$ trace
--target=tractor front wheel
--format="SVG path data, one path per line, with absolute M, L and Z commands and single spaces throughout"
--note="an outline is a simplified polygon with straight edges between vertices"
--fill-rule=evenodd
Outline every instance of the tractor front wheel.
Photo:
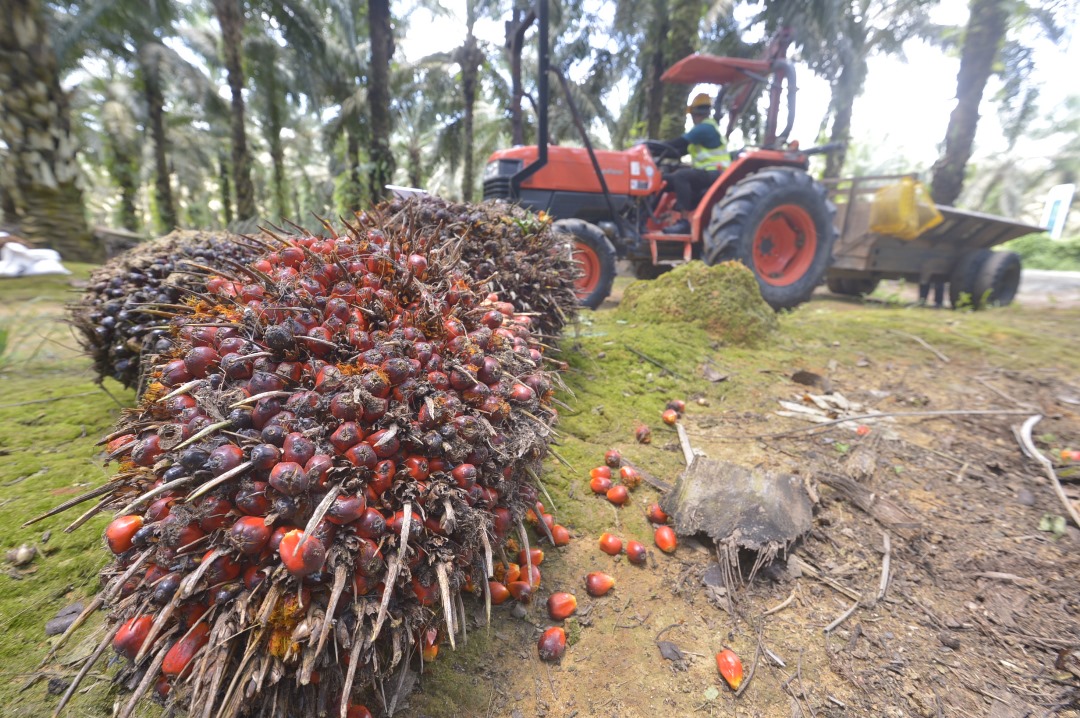
M 575 292 L 582 306 L 596 309 L 610 293 L 616 272 L 616 252 L 614 246 L 599 228 L 592 224 L 579 219 L 568 219 L 554 222 L 553 230 L 573 236 L 572 255 L 579 267 L 581 273 L 575 283 Z
M 834 224 L 835 207 L 827 199 L 825 188 L 799 168 L 773 167 L 755 172 L 736 183 L 713 209 L 711 220 L 705 233 L 705 262 L 711 265 L 722 261 L 737 260 L 748 266 L 755 273 L 763 299 L 775 309 L 792 308 L 806 301 L 820 282 L 829 264 L 836 231 Z

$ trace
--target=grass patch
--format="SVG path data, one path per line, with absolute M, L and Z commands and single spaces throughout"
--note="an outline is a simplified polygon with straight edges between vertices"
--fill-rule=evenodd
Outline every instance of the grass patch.
M 1080 271 L 1080 237 L 1073 237 L 1060 240 L 1053 240 L 1045 233 L 1027 235 L 1005 243 L 1002 248 L 1019 253 L 1025 268 L 1071 271 Z

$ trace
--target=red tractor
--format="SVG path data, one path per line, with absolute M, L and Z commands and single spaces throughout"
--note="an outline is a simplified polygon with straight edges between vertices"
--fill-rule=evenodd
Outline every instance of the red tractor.
M 755 273 L 764 299 L 775 309 L 794 307 L 808 299 L 828 268 L 835 234 L 833 205 L 828 201 L 825 188 L 808 175 L 809 155 L 833 149 L 829 146 L 800 151 L 797 142 L 787 142 L 794 118 L 794 68 L 785 57 L 791 34 L 782 31 L 771 43 L 763 59 L 754 60 L 693 54 L 665 71 L 661 80 L 690 86 L 703 83 L 719 85 L 713 113 L 728 115 L 727 134 L 764 85 L 769 84 L 769 104 L 763 145 L 737 151 L 690 215 L 690 234 L 672 234 L 662 231 L 680 219 L 674 208 L 674 194 L 666 188 L 663 172 L 678 167 L 679 158 L 667 143 L 646 140 L 624 151 L 594 151 L 567 91 L 567 96 L 585 147 L 549 146 L 547 134 L 548 67 L 545 1 L 540 3 L 539 144 L 500 150 L 491 155 L 484 174 L 484 199 L 505 199 L 553 216 L 558 226 L 575 237 L 575 256 L 584 271 L 577 288 L 581 304 L 595 309 L 611 292 L 617 257 L 631 260 L 639 278 L 652 278 L 672 266 L 698 258 L 711 265 L 725 260 L 740 260 Z M 787 126 L 777 133 L 779 107 L 786 90 Z M 566 76 L 555 72 L 566 90 Z

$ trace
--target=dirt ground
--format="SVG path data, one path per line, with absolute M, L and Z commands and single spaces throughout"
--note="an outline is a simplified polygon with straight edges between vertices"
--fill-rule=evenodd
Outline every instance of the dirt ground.
M 544 479 L 552 511 L 575 538 L 564 550 L 545 546 L 542 584 L 531 606 L 500 605 L 484 627 L 482 603 L 471 603 L 468 641 L 454 651 L 444 644 L 396 715 L 597 718 L 665 716 L 993 716 L 1080 716 L 1080 529 L 1054 522 L 1065 510 L 1039 465 L 1022 455 L 1012 429 L 1030 415 L 1045 415 L 1033 432 L 1037 446 L 1054 459 L 1062 448 L 1080 449 L 1080 310 L 1015 308 L 979 314 L 916 310 L 820 297 L 785 319 L 774 343 L 756 350 L 723 346 L 680 326 L 640 328 L 614 321 L 606 309 L 590 315 L 562 342 L 573 390 L 558 449 L 573 469 L 553 463 Z M 620 510 L 590 493 L 588 473 L 612 447 L 665 481 L 675 481 L 683 463 L 675 433 L 658 420 L 666 400 L 677 397 L 688 400 L 684 424 L 693 448 L 712 458 L 796 474 L 819 495 L 811 531 L 790 553 L 745 585 L 729 592 L 715 580 L 716 557 L 707 539 L 683 538 L 672 556 L 657 551 L 643 510 L 661 494 L 644 484 Z M 104 554 L 92 548 L 102 528 L 92 523 L 57 545 L 71 516 L 12 533 L 5 550 L 51 529 L 55 535 L 37 573 L 0 575 L 0 696 L 4 715 L 49 716 L 56 701 L 43 682 L 19 692 L 49 646 L 41 625 L 65 605 L 91 595 Z M 791 379 L 798 368 L 818 373 L 839 395 L 871 412 L 943 411 L 998 412 L 885 418 L 864 422 L 871 432 L 862 437 L 849 426 L 822 427 L 776 415 L 779 400 L 799 402 L 815 390 Z M 33 403 L 49 394 L 26 383 L 40 380 L 57 393 L 88 390 L 85 367 L 65 355 L 64 364 L 0 378 L 12 393 L 9 404 L 27 401 L 35 426 L 65 421 L 64 403 Z M 35 490 L 54 504 L 72 478 L 52 475 L 28 483 L 25 468 L 10 477 L 0 469 L 0 522 L 16 526 Z M 557 665 L 538 660 L 536 640 L 547 626 L 546 597 L 556 589 L 577 595 L 578 613 L 565 623 L 571 646 Z M 104 671 L 68 714 L 107 717 L 116 699 Z M 598 551 L 597 539 L 605 530 L 650 548 L 646 567 Z M 741 656 L 748 677 L 738 697 L 719 678 L 713 656 L 726 646 Z M 83 465 L 103 427 L 94 423 L 49 452 L 70 452 Z M 583 576 L 601 570 L 615 578 L 615 589 L 598 599 L 584 593 Z M 30 460 L 9 423 L 0 434 L 2 455 Z M 1075 474 L 1058 460 L 1057 470 L 1073 500 L 1078 496 Z M 652 444 L 635 444 L 633 432 L 642 421 L 653 427 Z M 629 353 L 635 346 L 673 371 L 666 371 Z M 678 647 L 673 661 L 661 655 L 658 640 Z M 48 675 L 59 678 L 75 669 L 60 662 Z M 90 466 L 87 481 L 103 481 L 100 469 Z

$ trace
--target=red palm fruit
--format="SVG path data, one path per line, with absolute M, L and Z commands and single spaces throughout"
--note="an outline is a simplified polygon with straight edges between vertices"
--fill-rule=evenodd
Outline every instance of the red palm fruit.
M 666 553 L 670 553 L 674 552 L 677 546 L 677 539 L 674 531 L 669 526 L 663 525 L 656 529 L 654 536 L 654 540 L 658 548 Z
M 615 469 L 620 467 L 622 459 L 620 452 L 612 448 L 605 453 L 605 464 L 612 469 Z
M 636 489 L 640 484 L 642 479 L 640 474 L 633 466 L 622 466 L 619 471 L 621 482 L 629 489 Z
M 241 448 L 233 444 L 225 444 L 214 449 L 210 454 L 205 464 L 205 468 L 210 471 L 213 475 L 218 476 L 239 466 L 244 460 L 244 453 Z
M 126 658 L 133 660 L 138 653 L 148 634 L 153 623 L 153 617 L 144 615 L 132 618 L 125 622 L 113 638 L 112 646 L 115 651 Z
M 167 545 L 174 547 L 179 550 L 183 550 L 197 543 L 207 535 L 196 523 L 190 523 L 182 526 L 177 532 L 173 541 Z
M 281 457 L 281 451 L 278 447 L 268 443 L 262 443 L 251 448 L 249 457 L 253 468 L 257 470 L 268 470 L 272 468 L 277 464 Z
M 350 448 L 354 446 L 364 439 L 364 435 L 357 424 L 351 421 L 346 421 L 341 424 L 333 433 L 330 437 L 329 441 L 336 451 L 340 454 L 344 453 Z
M 500 564 L 496 569 L 496 578 L 507 584 L 520 580 L 521 574 L 520 566 L 516 563 L 509 563 L 504 565 Z
M 360 442 L 343 453 L 345 458 L 349 460 L 355 467 L 372 469 L 376 466 L 380 458 L 369 442 Z
M 504 507 L 496 507 L 493 512 L 493 528 L 497 538 L 502 539 L 508 535 L 512 524 L 512 515 L 508 508 Z
M 357 550 L 355 560 L 355 570 L 362 575 L 369 577 L 376 577 L 382 572 L 384 564 L 384 558 L 376 543 L 369 539 L 358 538 L 360 544 Z
M 608 501 L 618 506 L 624 505 L 628 499 L 628 491 L 625 485 L 614 485 L 606 493 L 606 497 Z
M 601 572 L 592 572 L 587 575 L 585 580 L 586 590 L 589 595 L 595 597 L 599 597 L 604 595 L 614 587 L 614 579 L 610 576 Z
M 599 466 L 590 470 L 590 477 L 594 479 L 600 477 L 608 479 L 612 479 L 612 472 L 611 467 L 604 465 L 606 466 Z
M 129 550 L 132 546 L 132 539 L 135 534 L 144 525 L 144 518 L 139 515 L 132 514 L 120 517 L 112 521 L 105 530 L 105 537 L 110 550 L 115 554 L 120 554 Z
M 577 607 L 577 602 L 575 597 L 569 593 L 561 592 L 557 592 L 550 595 L 547 602 L 549 616 L 554 620 L 564 620 L 574 613 Z
M 163 369 L 160 380 L 166 386 L 171 388 L 186 383 L 193 378 L 186 368 L 185 363 L 181 358 L 167 363 Z
M 311 536 L 301 543 L 305 535 L 301 529 L 293 529 L 283 536 L 278 547 L 278 551 L 283 563 L 289 572 L 300 578 L 318 572 L 323 566 L 325 559 L 325 548 L 319 540 Z
M 325 489 L 327 485 L 327 481 L 330 470 L 333 468 L 333 458 L 326 454 L 316 454 L 304 465 L 304 469 L 312 483 L 320 488 Z
M 670 426 L 674 426 L 678 421 L 679 417 L 679 413 L 672 409 L 666 409 L 662 414 L 662 419 L 664 423 Z
M 507 587 L 514 599 L 521 603 L 526 604 L 531 603 L 533 588 L 525 581 L 515 581 L 509 583 Z
M 488 581 L 490 596 L 492 605 L 500 605 L 508 600 L 511 596 L 510 592 L 503 583 L 496 581 Z
M 157 434 L 151 434 L 151 435 L 137 442 L 132 449 L 130 456 L 131 460 L 136 464 L 140 466 L 148 467 L 152 466 L 163 451 L 160 445 L 160 440 Z
M 162 700 L 167 699 L 171 689 L 171 685 L 168 677 L 161 673 L 156 680 L 154 686 L 154 690 L 157 696 Z
M 307 474 L 301 465 L 293 462 L 279 462 L 270 473 L 269 482 L 274 489 L 287 496 L 297 496 L 307 491 L 311 483 Z
M 610 478 L 607 478 L 598 476 L 591 479 L 590 484 L 590 489 L 597 494 L 606 494 L 613 484 Z
M 373 718 L 372 713 L 365 706 L 356 704 L 349 704 L 346 714 L 346 718 Z
M 543 513 L 540 517 L 540 519 L 547 527 L 550 532 L 554 528 L 555 522 L 553 515 L 547 513 Z
M 561 525 L 557 524 L 551 528 L 553 541 L 555 546 L 565 546 L 569 544 L 571 539 L 569 531 Z
M 667 402 L 665 409 L 672 410 L 676 412 L 680 415 L 684 413 L 686 406 L 685 401 L 678 399 L 672 399 Z
M 147 508 L 145 518 L 147 524 L 151 524 L 162 519 L 173 511 L 173 503 L 177 500 L 170 497 L 166 497 L 163 499 L 159 499 L 150 504 Z
M 254 565 L 249 565 L 244 571 L 242 575 L 243 583 L 247 590 L 252 591 L 266 578 L 266 570 L 262 567 Z
M 315 455 L 316 449 L 315 443 L 302 433 L 294 432 L 286 436 L 283 448 L 282 460 L 286 462 L 294 462 L 301 465 L 305 464 Z
M 600 536 L 599 543 L 601 550 L 608 554 L 613 556 L 617 555 L 622 551 L 623 543 L 621 539 L 609 533 L 604 533 Z
M 393 457 L 399 451 L 400 443 L 396 436 L 389 436 L 386 430 L 373 433 L 366 439 L 378 459 L 385 459 Z
M 720 653 L 716 654 L 715 658 L 718 670 L 732 690 L 738 690 L 743 680 L 743 666 L 741 660 L 732 650 L 725 648 Z
M 560 627 L 553 627 L 546 630 L 542 635 L 538 643 L 538 653 L 541 660 L 552 662 L 557 662 L 562 658 L 565 652 L 566 644 L 566 640 L 565 631 Z
M 245 516 L 238 519 L 229 530 L 229 535 L 234 545 L 242 554 L 250 556 L 258 555 L 265 547 L 269 540 L 272 530 L 266 524 L 262 517 Z
M 360 518 L 366 509 L 366 501 L 362 493 L 355 495 L 340 495 L 334 500 L 326 514 L 326 519 L 333 524 L 342 525 L 348 524 Z
M 451 472 L 452 477 L 460 488 L 467 491 L 472 488 L 478 476 L 478 472 L 474 464 L 467 463 L 462 463 L 455 467 Z
M 626 551 L 628 560 L 633 564 L 638 565 L 644 565 L 646 561 L 646 550 L 643 544 L 634 540 L 627 542 Z
M 652 437 L 651 429 L 647 426 L 643 425 L 639 425 L 635 432 L 635 437 L 638 442 L 642 444 L 647 444 L 651 443 Z
M 438 630 L 435 628 L 429 628 L 421 632 L 421 649 L 422 657 L 425 662 L 431 662 L 435 660 L 439 652 L 438 639 Z
M 404 466 L 410 477 L 415 480 L 422 481 L 428 478 L 430 470 L 426 457 L 418 455 L 411 455 L 405 458 Z
M 247 486 L 243 487 L 237 492 L 235 500 L 236 507 L 246 515 L 255 516 L 266 516 L 271 507 L 271 502 L 267 495 L 268 483 L 260 481 L 256 481 Z
M 380 495 L 392 486 L 394 476 L 396 472 L 396 462 L 388 459 L 377 463 L 368 485 L 377 495 Z
M 520 567 L 523 573 L 528 571 L 528 574 L 521 576 L 534 588 L 540 587 L 541 581 L 541 573 L 538 567 L 534 565 L 530 570 L 524 566 Z
M 194 378 L 203 378 L 216 367 L 220 359 L 218 353 L 213 349 L 207 346 L 195 346 L 184 355 L 184 365 L 189 374 Z
M 418 576 L 413 576 L 411 583 L 412 591 L 421 605 L 430 606 L 434 604 L 439 598 L 439 587 L 437 582 L 433 581 L 426 583 Z
M 108 442 L 105 448 L 106 453 L 111 454 L 124 447 L 135 442 L 136 438 L 134 434 L 125 434 Z M 1063 458 L 1068 458 L 1064 455 L 1063 451 Z M 190 398 L 185 395 L 186 398 Z
M 231 555 L 222 555 L 215 559 L 204 575 L 208 584 L 213 585 L 233 580 L 240 576 L 242 572 L 242 567 Z M 207 560 L 215 549 L 210 549 L 203 555 L 202 562 Z
M 380 512 L 374 509 L 369 507 L 363 513 L 352 525 L 357 535 L 363 538 L 376 540 L 386 533 L 387 527 L 386 520 Z
M 199 512 L 203 515 L 199 522 L 200 529 L 208 533 L 223 528 L 230 522 L 229 515 L 232 509 L 232 504 L 224 498 L 216 496 L 211 496 L 205 498 L 197 504 Z
M 521 383 L 515 383 L 512 387 L 509 393 L 510 400 L 519 403 L 526 403 L 532 401 L 535 397 L 535 393 L 533 389 L 526 385 Z
M 525 566 L 528 562 L 528 558 L 531 558 L 531 562 L 533 566 L 538 566 L 543 563 L 544 557 L 544 552 L 539 548 L 534 547 L 529 550 L 527 558 L 526 552 L 524 549 L 520 550 L 518 554 L 518 564 L 521 566 Z
M 656 524 L 666 524 L 668 521 L 668 516 L 662 509 L 658 503 L 651 503 L 648 508 L 646 514 L 649 521 Z
M 208 643 L 210 630 L 207 623 L 199 623 L 171 647 L 165 655 L 161 668 L 163 674 L 175 679 L 184 675 L 189 667 L 192 659 L 199 650 Z

